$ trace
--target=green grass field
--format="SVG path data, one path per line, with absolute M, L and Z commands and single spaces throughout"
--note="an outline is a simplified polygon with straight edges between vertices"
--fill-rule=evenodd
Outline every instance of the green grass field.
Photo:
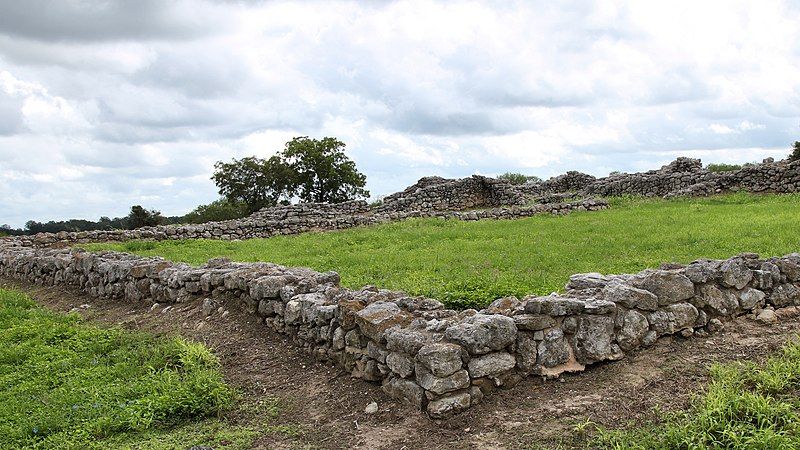
M 194 445 L 225 445 L 226 449 L 248 449 L 254 439 L 269 430 L 263 423 L 277 414 L 275 402 L 263 402 L 257 405 L 243 406 L 223 380 L 218 361 L 204 345 L 177 338 L 158 338 L 142 333 L 133 333 L 117 328 L 101 328 L 84 322 L 75 314 L 65 315 L 47 311 L 39 307 L 28 297 L 18 292 L 0 289 L 0 449 L 184 449 Z M 227 410 L 239 411 L 243 408 L 255 409 L 248 415 L 260 417 L 259 424 L 233 424 L 220 415 Z
M 711 368 L 712 381 L 703 394 L 697 397 L 690 411 L 670 414 L 662 425 L 619 431 L 599 430 L 591 448 L 644 450 L 651 449 L 767 449 L 800 449 L 800 342 L 788 343 L 779 354 L 771 358 L 761 368 L 750 361 L 725 365 L 716 365 Z
M 316 233 L 232 242 L 213 240 L 146 242 L 88 245 L 91 250 L 110 249 L 157 256 L 198 265 L 213 257 L 225 256 L 237 261 L 267 261 L 292 266 L 307 266 L 321 271 L 334 270 L 340 273 L 343 285 L 354 288 L 369 284 L 437 298 L 454 307 L 482 306 L 499 297 L 510 295 L 545 294 L 562 289 L 570 274 L 582 272 L 631 273 L 666 262 L 688 262 L 701 257 L 726 258 L 741 252 L 756 252 L 766 256 L 779 256 L 800 250 L 800 195 L 753 195 L 740 193 L 709 198 L 670 200 L 633 198 L 612 200 L 612 208 L 604 211 L 575 213 L 565 216 L 538 216 L 524 219 L 470 222 L 434 219 L 421 219 L 333 232 Z

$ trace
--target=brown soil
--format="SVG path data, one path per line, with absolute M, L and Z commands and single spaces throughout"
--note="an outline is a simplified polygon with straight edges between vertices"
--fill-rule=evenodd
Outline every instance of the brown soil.
M 227 381 L 243 391 L 246 401 L 266 397 L 279 399 L 282 408 L 277 423 L 299 427 L 300 433 L 294 436 L 271 432 L 256 441 L 256 448 L 352 448 L 375 449 L 468 448 L 480 449 L 573 447 L 586 445 L 580 425 L 589 421 L 607 428 L 617 428 L 657 421 L 663 411 L 687 408 L 692 394 L 700 392 L 708 378 L 707 368 L 711 363 L 738 360 L 762 360 L 799 332 L 800 317 L 784 317 L 778 325 L 766 326 L 744 317 L 726 324 L 725 330 L 708 338 L 662 338 L 652 347 L 629 355 L 623 361 L 594 365 L 582 373 L 544 382 L 530 377 L 511 389 L 495 391 L 479 405 L 448 420 L 432 421 L 419 411 L 402 406 L 385 396 L 378 385 L 355 379 L 331 366 L 319 363 L 287 342 L 284 337 L 270 331 L 240 305 L 231 303 L 224 305 L 230 313 L 225 317 L 217 313 L 208 318 L 203 316 L 199 302 L 178 304 L 165 311 L 165 305 L 133 304 L 90 298 L 73 290 L 26 285 L 0 279 L 0 284 L 26 291 L 41 304 L 58 311 L 75 311 L 94 321 L 163 334 L 177 333 L 206 344 L 219 355 Z M 364 414 L 364 407 L 373 400 L 379 404 L 379 412 L 372 415 Z

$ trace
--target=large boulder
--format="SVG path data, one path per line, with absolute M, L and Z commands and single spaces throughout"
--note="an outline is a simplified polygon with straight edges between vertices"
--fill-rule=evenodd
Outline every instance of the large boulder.
M 447 328 L 445 332 L 446 338 L 466 348 L 470 354 L 479 355 L 503 349 L 515 341 L 517 329 L 513 319 L 503 315 L 493 315 L 477 314 L 463 320 L 461 323 Z

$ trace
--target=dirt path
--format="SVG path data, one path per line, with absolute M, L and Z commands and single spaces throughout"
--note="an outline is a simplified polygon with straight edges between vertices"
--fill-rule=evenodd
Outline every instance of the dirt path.
M 222 363 L 226 379 L 250 398 L 277 397 L 283 405 L 278 423 L 300 426 L 300 436 L 288 437 L 272 433 L 257 441 L 257 448 L 358 448 L 367 449 L 478 448 L 483 449 L 572 447 L 584 441 L 577 427 L 588 420 L 605 427 L 614 428 L 656 419 L 660 411 L 686 408 L 692 394 L 702 388 L 707 380 L 707 367 L 710 363 L 744 359 L 761 360 L 800 332 L 800 318 L 790 318 L 768 328 L 744 317 L 728 323 L 724 331 L 708 338 L 662 338 L 655 346 L 630 355 L 624 361 L 595 365 L 583 373 L 545 382 L 530 378 L 511 389 L 498 391 L 489 396 L 478 406 L 449 420 L 433 422 L 420 412 L 397 404 L 382 393 L 378 385 L 357 380 L 331 366 L 320 364 L 288 343 L 284 337 L 270 331 L 239 305 L 227 303 L 228 315 L 216 313 L 206 319 L 198 302 L 175 305 L 168 309 L 164 305 L 134 304 L 91 298 L 72 290 L 25 285 L 0 279 L 0 285 L 21 289 L 45 306 L 58 311 L 77 311 L 90 320 L 158 333 L 176 333 L 204 343 L 215 350 Z M 372 415 L 364 414 L 364 407 L 373 400 L 379 404 L 379 413 Z

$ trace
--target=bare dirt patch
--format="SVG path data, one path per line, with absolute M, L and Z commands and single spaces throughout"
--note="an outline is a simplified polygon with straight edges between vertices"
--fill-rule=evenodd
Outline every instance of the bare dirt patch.
M 762 360 L 800 332 L 800 318 L 788 314 L 776 325 L 766 326 L 744 317 L 728 323 L 722 332 L 707 338 L 662 337 L 653 347 L 633 353 L 622 361 L 595 365 L 582 373 L 544 382 L 530 377 L 511 389 L 496 391 L 476 407 L 448 420 L 432 421 L 419 411 L 402 406 L 385 396 L 378 385 L 354 379 L 332 366 L 319 363 L 289 343 L 286 338 L 269 330 L 237 302 L 226 302 L 227 315 L 217 312 L 208 318 L 203 314 L 200 301 L 173 305 L 133 304 L 104 299 L 95 299 L 70 289 L 35 286 L 0 279 L 0 285 L 24 290 L 45 307 L 64 312 L 76 311 L 90 320 L 161 334 L 179 334 L 206 344 L 219 355 L 227 381 L 243 392 L 246 399 L 278 398 L 282 407 L 278 423 L 299 427 L 300 433 L 294 436 L 268 432 L 256 442 L 256 448 L 361 448 L 365 449 L 474 448 L 544 448 L 586 446 L 579 426 L 588 420 L 610 429 L 659 420 L 660 412 L 686 408 L 693 393 L 699 393 L 708 380 L 707 368 L 711 363 L 738 360 Z M 378 414 L 364 414 L 364 407 L 373 400 L 379 404 Z

